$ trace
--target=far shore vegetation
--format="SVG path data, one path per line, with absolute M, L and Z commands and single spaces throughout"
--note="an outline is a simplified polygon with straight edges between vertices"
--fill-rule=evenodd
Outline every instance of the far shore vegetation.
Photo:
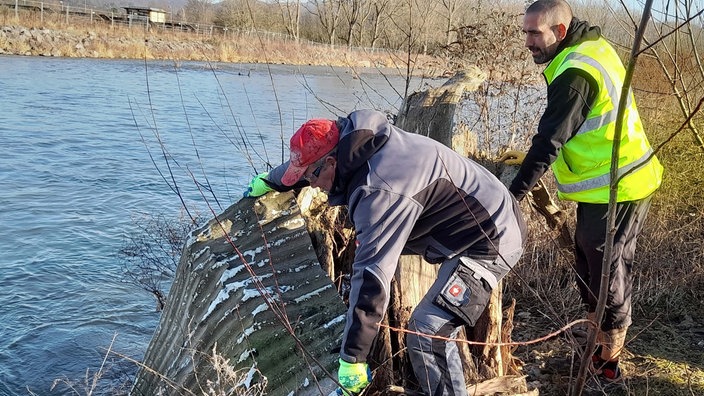
M 488 76 L 485 88 L 474 97 L 483 116 L 517 120 L 536 118 L 515 116 L 528 110 L 519 96 L 510 108 L 499 108 L 487 92 L 501 92 L 507 83 L 521 93 L 526 85 L 542 84 L 540 70 L 523 46 L 521 15 L 525 6 L 523 1 L 431 0 L 333 0 L 285 1 L 225 0 L 217 4 L 204 0 L 189 0 L 183 8 L 168 11 L 167 21 L 198 26 L 196 30 L 176 30 L 173 24 L 151 27 L 118 25 L 85 14 L 67 18 L 65 8 L 54 14 L 0 4 L 0 49 L 6 54 L 146 59 L 199 60 L 222 62 L 344 66 L 358 68 L 392 68 L 403 74 L 449 75 L 468 66 L 478 66 Z M 632 86 L 649 139 L 665 168 L 663 187 L 655 194 L 650 214 L 640 238 L 635 264 L 634 323 L 628 335 L 624 366 L 632 395 L 704 395 L 704 205 L 701 198 L 704 187 L 704 118 L 700 112 L 704 99 L 703 32 L 702 5 L 689 0 L 672 3 L 658 2 L 641 47 L 647 49 L 638 55 Z M 531 220 L 532 235 L 521 264 L 505 283 L 505 298 L 517 300 L 516 312 L 523 312 L 514 325 L 515 338 L 523 341 L 543 335 L 567 318 L 579 317 L 581 309 L 572 283 L 572 250 L 528 207 L 523 207 Z M 621 53 L 625 63 L 631 62 L 633 37 L 643 10 L 629 10 L 617 1 L 577 0 L 571 3 L 577 16 L 603 28 L 603 33 Z M 514 354 L 523 360 L 525 371 L 541 387 L 541 394 L 565 395 L 571 379 L 549 369 L 571 357 L 572 346 L 560 338 L 515 350 Z M 79 36 L 82 47 L 71 41 L 52 43 L 60 48 L 53 54 L 47 44 L 10 36 L 14 28 Z M 510 148 L 526 150 L 531 141 L 517 136 L 533 135 L 535 124 L 517 121 L 506 127 L 512 134 Z M 571 203 L 561 202 L 569 216 L 567 223 L 574 221 Z M 475 130 L 478 135 L 487 136 L 497 131 Z M 509 147 L 490 147 L 492 155 Z M 163 258 L 174 267 L 174 258 Z

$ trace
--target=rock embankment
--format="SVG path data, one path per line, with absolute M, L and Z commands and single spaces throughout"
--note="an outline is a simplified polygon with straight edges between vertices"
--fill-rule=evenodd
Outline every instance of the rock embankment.
M 134 35 L 119 35 L 91 30 L 59 30 L 43 28 L 29 28 L 18 26 L 3 26 L 0 30 L 0 54 L 35 56 L 72 57 L 115 58 L 129 59 L 134 58 L 167 58 L 192 59 L 194 54 L 202 54 L 202 58 L 215 53 L 216 47 L 212 44 L 202 41 L 184 40 L 166 40 L 161 38 L 141 37 Z
M 16 26 L 0 26 L 0 54 L 11 55 L 131 59 L 156 59 L 227 62 L 240 63 L 259 63 L 301 65 L 316 65 L 353 67 L 392 68 L 396 70 L 405 70 L 406 66 L 399 63 L 403 57 L 389 51 L 369 52 L 315 43 L 297 43 L 290 40 L 262 40 L 255 33 L 229 37 L 149 30 L 101 27 L 95 24 L 95 28 L 81 30 L 76 28 L 58 29 Z M 413 73 L 433 77 L 447 74 L 448 68 L 444 61 L 430 56 L 419 55 L 415 58 Z

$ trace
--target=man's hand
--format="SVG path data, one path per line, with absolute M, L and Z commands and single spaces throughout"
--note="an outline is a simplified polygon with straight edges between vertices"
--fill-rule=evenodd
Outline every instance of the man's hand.
M 368 386 L 372 378 L 370 369 L 367 363 L 349 363 L 339 358 L 338 382 L 343 386 L 344 390 L 339 388 L 337 390 L 337 395 L 344 395 L 348 396 L 360 393 L 364 388 Z
M 522 151 L 513 150 L 509 150 L 504 152 L 499 159 L 499 162 L 503 162 L 508 165 L 521 165 L 525 159 L 526 153 Z
M 259 174 L 252 179 L 248 185 L 247 189 L 242 196 L 247 197 L 258 197 L 263 195 L 273 190 L 263 179 L 268 175 L 267 171 Z

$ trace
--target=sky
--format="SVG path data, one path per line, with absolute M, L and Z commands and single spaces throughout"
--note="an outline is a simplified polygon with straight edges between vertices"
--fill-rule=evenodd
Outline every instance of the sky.
M 683 18 L 682 12 L 684 9 L 683 3 L 689 3 L 691 13 L 695 14 L 700 11 L 704 10 L 704 0 L 652 0 L 651 12 L 654 20 L 663 21 L 666 17 L 665 11 L 670 15 L 674 15 L 674 6 L 678 5 L 680 12 L 679 19 Z M 594 9 L 593 11 L 598 14 L 601 11 L 605 11 L 610 8 L 616 11 L 621 11 L 625 5 L 629 10 L 638 14 L 642 14 L 647 0 L 566 0 L 575 8 L 579 8 L 580 5 L 585 5 L 589 8 L 601 4 L 605 6 L 603 10 Z M 700 22 L 704 17 L 700 17 Z
M 692 9 L 700 10 L 704 8 L 704 0 L 653 0 L 652 5 L 652 10 L 665 10 L 668 5 L 671 9 L 675 3 L 682 3 L 686 1 L 692 4 Z M 623 4 L 624 4 L 629 8 L 635 10 L 641 10 L 645 7 L 646 0 L 623 0 Z M 617 0 L 601 0 L 611 4 L 617 7 L 621 7 L 621 1 Z

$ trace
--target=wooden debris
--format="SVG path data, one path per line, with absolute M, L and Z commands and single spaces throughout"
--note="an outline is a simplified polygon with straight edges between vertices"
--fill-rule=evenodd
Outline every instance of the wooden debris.
M 504 376 L 496 377 L 468 387 L 467 390 L 468 394 L 474 396 L 505 395 L 509 395 L 513 396 L 526 394 L 528 391 L 526 383 L 525 376 L 517 376 Z

